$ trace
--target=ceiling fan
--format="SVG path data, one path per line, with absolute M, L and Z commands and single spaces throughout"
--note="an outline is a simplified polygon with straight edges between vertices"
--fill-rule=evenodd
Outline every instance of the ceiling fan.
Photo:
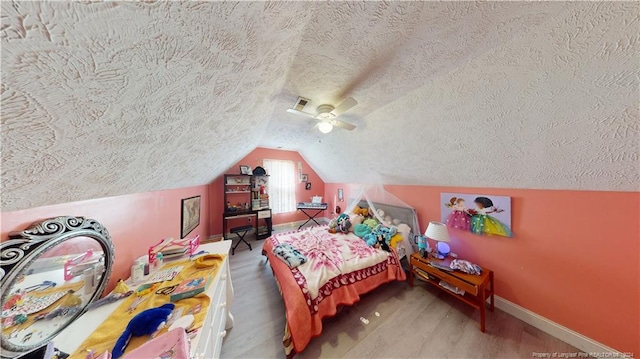
M 332 130 L 334 126 L 348 130 L 352 130 L 356 128 L 356 126 L 336 118 L 359 103 L 354 99 L 350 97 L 347 98 L 336 107 L 329 104 L 323 104 L 317 107 L 316 114 L 305 112 L 302 111 L 310 100 L 299 96 L 293 108 L 287 109 L 287 112 L 313 118 L 319 120 L 318 129 L 323 133 L 328 133 Z

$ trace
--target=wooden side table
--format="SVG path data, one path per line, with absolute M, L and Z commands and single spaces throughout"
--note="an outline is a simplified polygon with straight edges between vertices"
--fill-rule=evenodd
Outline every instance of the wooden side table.
M 485 320 L 486 300 L 490 297 L 490 311 L 494 312 L 494 276 L 492 271 L 483 267 L 483 271 L 481 275 L 476 275 L 468 274 L 458 271 L 448 271 L 434 267 L 433 264 L 449 267 L 451 259 L 438 260 L 431 258 L 424 258 L 418 253 L 413 253 L 410 258 L 410 267 L 409 284 L 413 287 L 414 274 L 438 288 L 473 307 L 480 310 L 481 316 L 480 323 L 482 332 L 485 332 Z M 465 291 L 463 295 L 457 294 L 439 285 L 442 280 Z

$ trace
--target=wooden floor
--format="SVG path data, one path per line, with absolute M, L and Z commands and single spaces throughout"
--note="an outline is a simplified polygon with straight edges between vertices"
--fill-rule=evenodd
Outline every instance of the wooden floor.
M 575 348 L 497 309 L 492 313 L 487 311 L 486 334 L 479 331 L 479 312 L 417 279 L 414 289 L 405 282 L 391 282 L 362 297 L 361 301 L 350 307 L 343 308 L 336 317 L 324 319 L 323 332 L 319 337 L 313 338 L 307 348 L 295 358 L 531 358 L 533 352 L 578 352 Z M 235 299 L 230 309 L 235 317 L 235 326 L 228 333 L 224 340 L 221 358 L 284 358 L 282 338 L 285 325 L 284 306 L 269 265 L 261 254 L 262 242 L 251 239 L 252 252 L 242 243 L 230 258 L 231 274 L 235 291 Z M 369 319 L 369 325 L 361 323 L 360 316 Z

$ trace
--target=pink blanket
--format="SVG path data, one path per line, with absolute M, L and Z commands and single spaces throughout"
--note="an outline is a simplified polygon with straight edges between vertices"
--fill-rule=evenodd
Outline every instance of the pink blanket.
M 385 283 L 395 280 L 406 280 L 406 275 L 400 265 L 395 251 L 391 253 L 366 246 L 363 240 L 352 234 L 330 234 L 326 225 L 308 228 L 295 232 L 277 234 L 264 241 L 263 252 L 267 257 L 282 291 L 286 309 L 287 324 L 295 351 L 300 352 L 306 347 L 312 337 L 319 335 L 322 331 L 322 318 L 335 315 L 339 305 L 351 305 L 360 300 L 360 295 L 368 292 Z M 271 249 L 281 243 L 290 243 L 308 258 L 307 262 L 293 269 L 273 254 Z

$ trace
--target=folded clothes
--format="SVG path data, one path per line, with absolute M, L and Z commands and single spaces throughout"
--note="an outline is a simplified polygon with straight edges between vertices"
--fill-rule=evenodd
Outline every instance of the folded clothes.
M 450 264 L 450 268 L 452 269 L 459 270 L 465 273 L 477 275 L 480 275 L 482 272 L 482 268 L 478 265 L 465 260 L 454 259 Z
M 290 268 L 294 268 L 298 266 L 307 262 L 307 258 L 297 249 L 288 243 L 282 243 L 275 246 L 272 251 L 274 255 L 275 255 L 287 264 Z

